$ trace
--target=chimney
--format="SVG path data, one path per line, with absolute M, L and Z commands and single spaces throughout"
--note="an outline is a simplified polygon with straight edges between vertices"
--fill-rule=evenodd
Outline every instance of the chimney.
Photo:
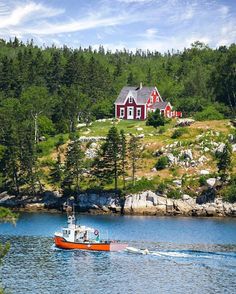
M 142 89 L 142 82 L 140 82 L 140 86 L 139 89 Z

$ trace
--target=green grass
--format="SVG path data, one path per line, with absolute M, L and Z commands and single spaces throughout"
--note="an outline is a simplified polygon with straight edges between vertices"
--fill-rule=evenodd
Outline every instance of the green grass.
M 65 143 L 68 140 L 69 136 L 69 134 L 59 134 L 53 137 L 49 137 L 46 141 L 42 142 L 39 142 L 38 147 L 38 153 L 40 157 L 46 156 L 50 155 L 53 150 L 58 142 L 60 137 L 63 137 Z
M 154 136 L 158 134 L 159 128 L 155 129 L 154 127 L 150 126 L 146 126 L 146 122 L 144 121 L 123 120 L 120 121 L 118 121 L 94 122 L 90 126 L 81 128 L 79 130 L 80 135 L 83 136 L 106 136 L 110 128 L 114 125 L 116 126 L 119 131 L 123 129 L 127 134 L 135 134 L 133 135 L 143 134 L 148 137 L 150 134 Z M 142 130 L 137 130 L 137 128 L 142 128 Z

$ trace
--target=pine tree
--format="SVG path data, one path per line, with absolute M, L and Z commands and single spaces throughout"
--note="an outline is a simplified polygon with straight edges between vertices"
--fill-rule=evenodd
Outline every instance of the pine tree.
M 64 182 L 65 186 L 67 186 L 71 189 L 73 184 L 75 184 L 75 188 L 77 192 L 79 189 L 79 185 L 81 177 L 81 174 L 83 170 L 83 157 L 84 155 L 82 151 L 81 146 L 79 139 L 79 137 L 74 134 L 72 134 L 70 140 L 70 142 L 67 149 L 65 165 L 65 178 Z
M 57 159 L 52 168 L 51 167 L 50 178 L 52 183 L 57 183 L 60 187 L 62 182 L 63 176 L 63 172 L 61 159 L 61 155 L 60 150 L 58 152 Z
M 218 161 L 217 165 L 219 174 L 221 175 L 221 179 L 224 181 L 226 180 L 228 173 L 229 169 L 230 171 L 231 165 L 232 149 L 231 145 L 227 142 L 224 147 L 223 150 L 223 152 L 218 155 Z
M 116 191 L 118 187 L 118 177 L 120 173 L 121 169 L 121 152 L 120 137 L 117 129 L 114 125 L 113 127 L 111 127 L 106 138 L 106 139 L 105 143 L 101 146 L 101 151 L 98 158 L 95 160 L 94 165 L 93 173 L 100 181 L 103 186 L 106 183 L 111 183 L 114 179 L 114 187 Z

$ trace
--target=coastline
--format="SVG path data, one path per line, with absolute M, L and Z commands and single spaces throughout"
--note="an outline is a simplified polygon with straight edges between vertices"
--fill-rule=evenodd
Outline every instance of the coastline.
M 219 198 L 209 201 L 201 204 L 197 203 L 197 199 L 193 198 L 188 195 L 183 195 L 181 199 L 173 199 L 150 191 L 146 191 L 134 194 L 130 194 L 121 198 L 117 196 L 114 192 L 109 192 L 101 191 L 99 192 L 88 192 L 79 194 L 71 200 L 75 206 L 75 210 L 84 214 L 102 215 L 100 214 L 147 216 L 166 216 L 203 217 L 218 217 L 222 218 L 227 217 L 236 217 L 236 203 L 228 203 Z M 65 212 L 69 200 L 57 191 L 45 191 L 42 195 L 33 197 L 27 196 L 17 197 L 13 195 L 9 195 L 5 192 L 0 194 L 0 206 L 7 207 L 20 212 Z

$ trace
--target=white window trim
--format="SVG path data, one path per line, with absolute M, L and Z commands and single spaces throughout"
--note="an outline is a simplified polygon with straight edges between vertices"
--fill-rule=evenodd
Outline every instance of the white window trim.
M 123 107 L 121 108 L 120 109 L 120 118 L 124 118 L 125 114 L 125 108 Z
M 142 108 L 141 107 L 137 107 L 136 110 L 136 118 L 139 119 L 141 118 Z M 139 113 L 140 111 L 140 115 Z

